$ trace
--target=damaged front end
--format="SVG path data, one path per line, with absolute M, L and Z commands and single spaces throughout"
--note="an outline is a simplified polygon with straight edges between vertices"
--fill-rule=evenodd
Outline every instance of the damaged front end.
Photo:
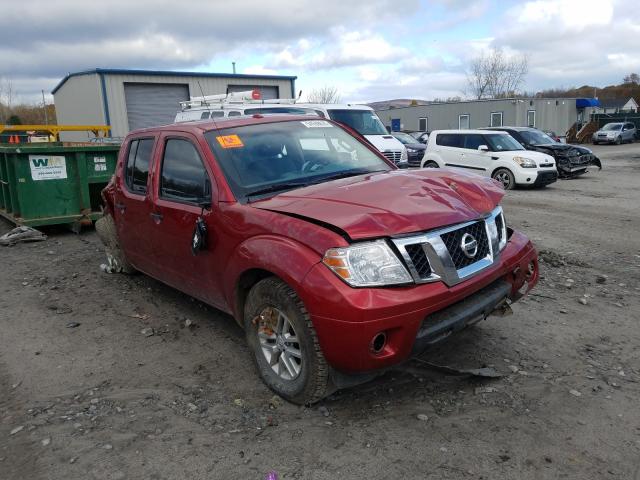
M 537 149 L 554 157 L 560 178 L 572 178 L 587 173 L 590 166 L 596 166 L 600 171 L 602 168 L 601 160 L 590 150 L 586 148 L 570 145 L 555 146 L 555 144 L 552 148 L 540 147 Z

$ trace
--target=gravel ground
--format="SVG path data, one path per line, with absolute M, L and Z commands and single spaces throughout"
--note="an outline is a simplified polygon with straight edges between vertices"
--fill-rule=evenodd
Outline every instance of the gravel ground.
M 78 235 L 50 229 L 48 241 L 0 249 L 0 479 L 261 479 L 271 470 L 283 478 L 316 479 L 357 478 L 380 479 L 640 479 L 640 329 L 637 322 L 640 303 L 640 144 L 595 147 L 605 169 L 538 190 L 516 190 L 507 194 L 504 204 L 508 223 L 530 235 L 541 252 L 543 278 L 532 296 L 514 305 L 514 316 L 485 320 L 422 357 L 430 362 L 462 368 L 491 366 L 505 376 L 493 380 L 447 375 L 414 360 L 370 383 L 340 392 L 310 408 L 289 405 L 273 395 L 256 376 L 242 333 L 231 318 L 145 276 L 108 275 L 100 271 L 101 245 L 93 230 Z M 10 230 L 9 224 L 0 222 L 0 233 Z

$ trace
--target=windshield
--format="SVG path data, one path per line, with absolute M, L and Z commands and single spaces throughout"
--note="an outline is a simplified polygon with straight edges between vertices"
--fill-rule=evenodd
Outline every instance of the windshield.
M 525 150 L 514 138 L 509 135 L 503 134 L 491 134 L 487 135 L 485 134 L 486 141 L 487 141 L 491 150 L 496 151 L 514 151 Z
M 527 145 L 545 145 L 558 143 L 546 134 L 540 131 L 536 130 L 524 130 L 520 132 L 520 133 L 524 141 Z
M 388 133 L 376 114 L 370 110 L 331 109 L 328 112 L 331 119 L 345 124 L 355 130 L 362 135 L 388 135 Z
M 399 132 L 394 132 L 392 135 L 402 143 L 406 145 L 409 144 L 415 144 L 419 142 L 415 138 L 408 134 Z
M 343 129 L 325 120 L 291 121 L 251 125 L 206 132 L 205 136 L 236 198 L 243 200 L 273 192 L 283 191 L 329 180 L 335 178 L 391 170 L 391 166 Z
M 622 126 L 622 124 L 620 123 L 608 123 L 601 129 L 604 131 L 616 131 L 621 130 Z

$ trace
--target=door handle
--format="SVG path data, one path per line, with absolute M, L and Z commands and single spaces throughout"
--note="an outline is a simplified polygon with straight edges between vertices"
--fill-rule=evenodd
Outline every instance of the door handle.
M 162 221 L 163 217 L 164 216 L 160 213 L 150 213 L 151 218 L 157 223 L 159 223 Z
M 115 207 L 121 211 L 121 213 L 125 211 L 126 209 L 126 204 L 118 202 L 116 202 L 115 205 Z

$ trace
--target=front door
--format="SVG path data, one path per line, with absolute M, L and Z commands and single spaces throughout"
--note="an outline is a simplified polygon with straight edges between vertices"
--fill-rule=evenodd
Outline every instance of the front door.
M 152 257 L 153 253 L 150 239 L 152 234 L 150 230 L 151 224 L 149 216 L 153 208 L 151 196 L 149 173 L 152 162 L 155 141 L 154 137 L 142 137 L 130 140 L 126 157 L 121 167 L 123 171 L 123 175 L 116 175 L 116 182 L 114 212 L 114 218 L 120 244 L 130 262 L 138 269 L 153 276 L 154 274 Z
M 155 260 L 158 266 L 158 278 L 168 284 L 195 297 L 218 306 L 223 306 L 223 298 L 220 282 L 220 266 L 224 264 L 224 260 L 218 256 L 214 241 L 217 228 L 215 201 L 216 196 L 215 183 L 211 181 L 211 175 L 205 166 L 202 153 L 194 137 L 182 133 L 180 136 L 164 135 L 161 139 L 162 145 L 161 160 L 157 166 L 158 175 L 154 188 L 157 193 L 150 216 L 154 226 L 154 240 Z M 199 217 L 207 228 L 208 246 L 202 250 L 194 252 L 191 247 Z M 205 197 L 213 207 L 202 205 Z

